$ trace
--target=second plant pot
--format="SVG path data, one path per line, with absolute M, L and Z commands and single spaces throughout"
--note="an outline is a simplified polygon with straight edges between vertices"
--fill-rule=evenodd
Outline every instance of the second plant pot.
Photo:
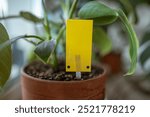
M 102 63 L 107 65 L 110 69 L 110 73 L 113 74 L 117 74 L 121 72 L 122 71 L 122 67 L 121 54 L 119 53 L 112 52 L 107 55 L 101 58 Z
M 99 75 L 92 78 L 86 80 L 74 81 L 58 81 L 44 80 L 33 77 L 27 74 L 23 68 L 22 73 L 21 79 L 22 91 L 22 99 L 27 100 L 83 100 L 94 99 L 92 100 L 104 99 L 105 97 L 105 86 L 106 76 L 106 72 L 104 69 L 101 75 L 100 73 Z

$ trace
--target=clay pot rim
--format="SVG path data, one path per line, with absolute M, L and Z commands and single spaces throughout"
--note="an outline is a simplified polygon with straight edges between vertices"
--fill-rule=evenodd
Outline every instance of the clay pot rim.
M 27 65 L 25 66 L 21 69 L 21 75 L 27 77 L 25 78 L 29 78 L 29 79 L 41 82 L 45 82 L 56 83 L 61 83 L 59 84 L 64 83 L 64 84 L 73 83 L 79 83 L 91 81 L 97 79 L 98 79 L 105 76 L 107 73 L 107 66 L 103 65 L 93 65 L 96 66 L 102 69 L 103 71 L 104 72 L 100 74 L 96 76 L 95 76 L 92 78 L 85 80 L 70 81 L 62 81 L 48 80 L 39 79 L 35 77 L 31 76 L 26 73 L 25 73 L 24 69 L 29 65 Z

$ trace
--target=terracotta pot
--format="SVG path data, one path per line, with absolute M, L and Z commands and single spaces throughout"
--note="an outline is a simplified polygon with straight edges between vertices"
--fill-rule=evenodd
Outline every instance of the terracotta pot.
M 106 71 L 105 71 L 100 75 L 91 79 L 78 81 L 51 81 L 38 79 L 31 76 L 30 76 L 23 71 L 25 70 L 22 70 L 21 82 L 22 88 L 22 99 L 29 100 L 41 100 L 39 99 L 46 100 L 68 100 L 83 100 L 94 99 L 92 100 L 100 99 L 104 99 L 105 95 L 105 87 L 106 75 Z
M 121 54 L 119 53 L 112 52 L 107 55 L 101 58 L 101 61 L 102 63 L 107 65 L 110 69 L 110 73 L 115 74 L 120 73 L 122 71 L 122 67 Z

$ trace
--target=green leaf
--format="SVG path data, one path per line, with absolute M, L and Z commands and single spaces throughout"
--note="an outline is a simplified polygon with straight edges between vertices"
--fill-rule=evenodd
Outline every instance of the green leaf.
M 34 51 L 37 56 L 45 63 L 46 63 L 55 45 L 55 42 L 52 40 L 46 40 L 44 41 L 36 46 L 36 47 Z
M 31 21 L 35 23 L 39 23 L 43 20 L 41 19 L 29 12 L 25 11 L 21 11 L 20 14 L 21 17 L 27 20 Z
M 117 12 L 118 12 L 120 20 L 122 21 L 122 23 L 125 27 L 127 33 L 129 37 L 129 50 L 130 60 L 130 64 L 131 64 L 129 69 L 127 74 L 126 72 L 126 75 L 131 75 L 135 72 L 137 63 L 138 50 L 139 44 L 136 33 L 135 32 L 131 24 L 128 20 L 126 16 L 122 10 L 118 10 Z
M 99 25 L 103 25 L 107 24 L 112 23 L 119 17 L 124 25 L 126 29 L 127 33 L 129 36 L 130 49 L 129 50 L 130 58 L 130 62 L 131 64 L 127 74 L 125 75 L 132 75 L 135 71 L 136 70 L 137 58 L 138 52 L 137 52 L 139 44 L 138 46 L 138 40 L 135 32 L 132 26 L 129 22 L 126 16 L 122 10 L 114 10 L 99 2 L 93 1 L 91 2 L 90 2 L 86 4 L 80 9 L 79 13 L 79 17 L 85 19 L 93 19 L 95 24 Z
M 103 25 L 113 23 L 118 17 L 118 13 L 114 10 L 107 6 L 99 2 L 95 1 L 90 1 L 92 2 L 89 2 L 83 6 L 80 10 L 78 14 L 80 18 L 85 19 L 92 19 L 94 20 L 94 24 L 99 25 Z
M 140 62 L 143 67 L 145 63 L 149 58 L 150 60 L 150 45 L 146 48 L 145 49 L 140 56 Z
M 2 88 L 8 79 L 10 75 L 11 71 L 12 60 L 11 51 L 11 46 L 7 46 L 5 49 L 1 49 L 0 52 L 0 87 Z M 0 45 L 9 39 L 9 37 L 6 30 L 2 24 L 0 22 Z
M 93 31 L 93 38 L 94 44 L 99 50 L 101 54 L 102 56 L 103 54 L 103 56 L 107 54 L 111 51 L 112 47 L 112 44 L 109 38 L 103 29 L 98 27 L 95 27 Z

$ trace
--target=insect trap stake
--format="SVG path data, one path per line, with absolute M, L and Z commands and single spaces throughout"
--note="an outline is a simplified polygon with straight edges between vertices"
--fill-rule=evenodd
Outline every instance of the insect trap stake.
M 80 79 L 81 79 L 81 72 L 91 72 L 91 65 L 92 47 L 92 37 L 93 25 L 93 21 L 91 20 L 77 20 L 69 19 L 68 21 L 67 19 L 66 34 L 66 72 L 76 72 L 76 77 Z

